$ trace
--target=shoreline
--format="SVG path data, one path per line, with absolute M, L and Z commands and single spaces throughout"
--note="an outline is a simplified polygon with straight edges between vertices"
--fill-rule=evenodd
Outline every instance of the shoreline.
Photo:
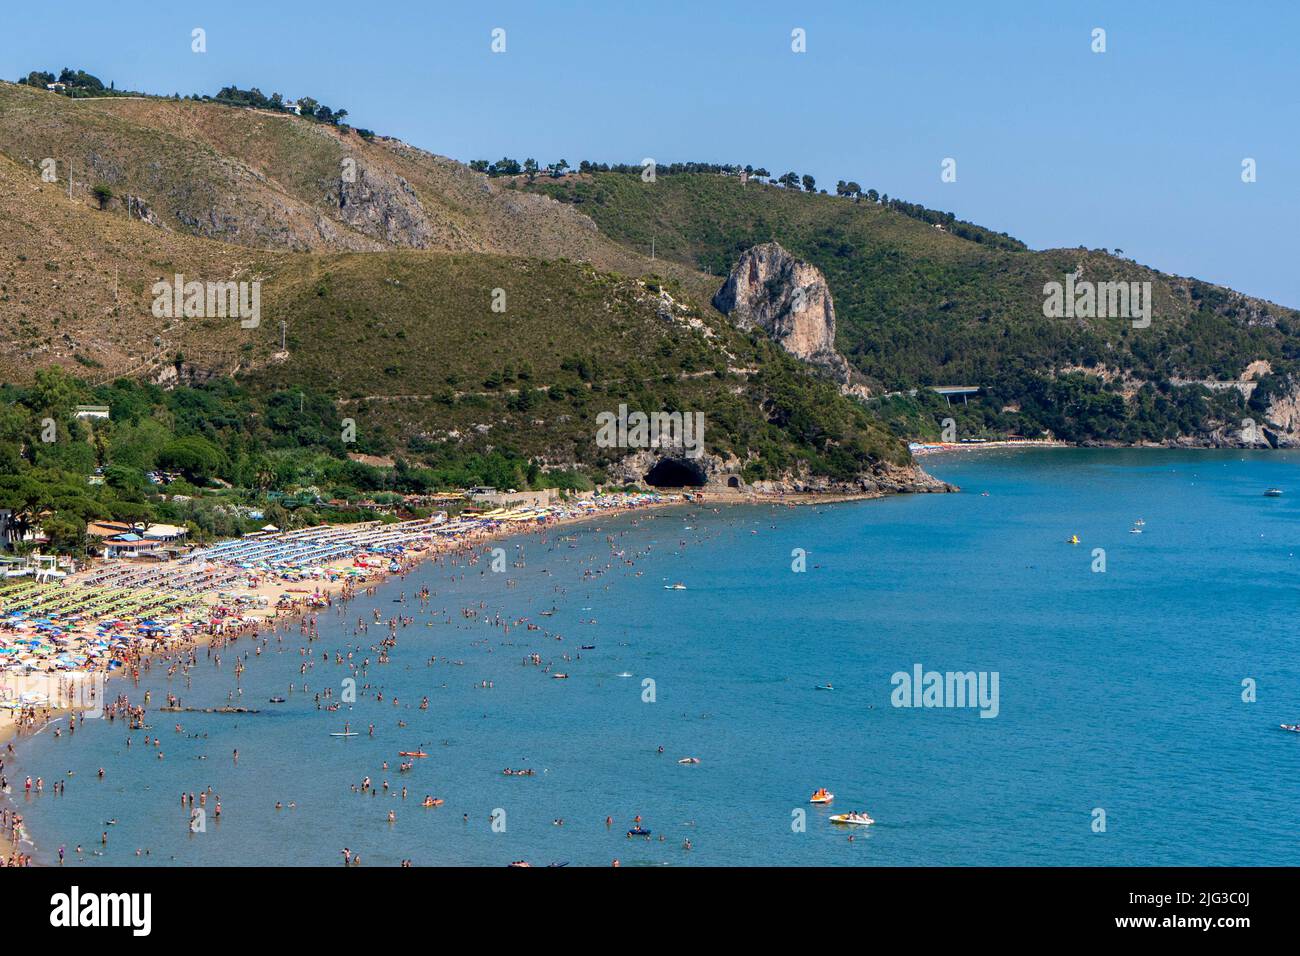
M 444 546 L 423 547 L 406 555 L 396 571 L 379 566 L 370 569 L 375 573 L 355 583 L 341 578 L 294 582 L 269 579 L 238 593 L 268 600 L 267 606 L 243 608 L 239 619 L 257 617 L 257 622 L 245 621 L 245 626 L 223 633 L 203 632 L 165 647 L 141 648 L 136 663 L 179 650 L 203 647 L 218 639 L 237 639 L 255 626 L 271 622 L 295 624 L 313 613 L 332 606 L 332 600 L 322 605 L 311 605 L 306 599 L 313 594 L 331 599 L 342 594 L 344 599 L 404 576 L 429 561 L 445 555 L 463 555 L 476 551 L 487 542 L 525 535 L 543 534 L 552 530 L 589 523 L 603 518 L 691 505 L 743 505 L 802 506 L 870 500 L 893 496 L 888 492 L 836 493 L 792 493 L 781 496 L 750 492 L 720 492 L 692 491 L 689 499 L 678 493 L 664 500 L 645 504 L 613 507 L 600 512 L 559 517 L 540 525 L 520 527 L 502 525 L 471 533 Z M 19 712 L 8 709 L 0 711 L 0 745 L 6 745 L 23 737 Z M 69 707 L 40 707 L 40 718 L 32 733 L 72 713 Z M 270 602 L 285 594 L 303 595 L 287 606 L 276 606 Z M 322 569 L 335 571 L 348 566 L 349 558 L 319 565 Z M 196 594 L 196 603 L 215 603 L 215 591 Z M 104 674 L 106 687 L 109 680 L 126 676 L 126 666 Z M 69 578 L 68 584 L 78 584 L 77 578 L 91 569 Z
M 395 571 L 382 564 L 368 570 L 375 572 L 359 581 L 343 578 L 291 582 L 272 578 L 238 592 L 267 600 L 267 607 L 240 608 L 240 625 L 228 631 L 204 631 L 166 645 L 139 648 L 128 663 L 104 674 L 102 707 L 110 705 L 109 680 L 137 676 L 150 662 L 180 653 L 235 642 L 241 637 L 258 634 L 265 627 L 295 626 L 317 612 L 331 608 L 336 600 L 347 600 L 405 576 L 430 561 L 443 557 L 475 559 L 489 542 L 548 533 L 608 518 L 685 506 L 762 505 L 791 507 L 878 499 L 893 496 L 893 492 L 771 494 L 733 491 L 709 492 L 698 489 L 680 489 L 659 501 L 614 506 L 604 510 L 556 517 L 541 525 L 505 525 L 474 531 L 445 543 L 435 542 L 404 555 Z M 38 707 L 34 721 L 15 710 L 0 711 L 0 743 L 5 749 L 5 777 L 12 777 L 10 762 L 19 758 L 21 741 L 38 734 L 60 721 L 76 719 L 71 707 Z M 24 829 L 26 848 L 5 829 L 0 830 L 0 865 L 6 865 L 16 853 L 26 853 L 35 847 Z M 12 779 L 7 792 L 0 792 L 0 804 L 13 813 L 21 813 L 21 804 L 14 796 Z M 321 565 L 322 570 L 350 567 L 351 557 Z M 296 595 L 291 605 L 277 607 L 276 600 L 282 594 Z M 215 607 L 215 592 L 198 595 L 199 602 Z M 325 603 L 310 604 L 307 598 L 319 595 Z M 24 865 L 43 865 L 29 859 Z
M 936 454 L 996 449 L 1076 448 L 1081 446 L 1067 442 L 1050 440 L 1020 440 L 1009 439 L 978 442 L 923 442 L 917 441 L 909 442 L 909 450 L 916 459 Z
M 243 625 L 230 632 L 200 632 L 188 640 L 179 640 L 165 647 L 140 648 L 130 666 L 123 666 L 104 674 L 102 707 L 109 704 L 109 680 L 139 672 L 140 665 L 166 655 L 208 647 L 216 641 L 232 643 L 243 636 L 256 635 L 265 624 L 294 626 L 316 612 L 332 607 L 336 597 L 346 601 L 358 593 L 365 593 L 396 578 L 402 578 L 429 561 L 444 556 L 467 556 L 479 551 L 486 542 L 526 535 L 544 534 L 559 529 L 611 517 L 696 503 L 677 496 L 654 502 L 620 505 L 601 511 L 557 517 L 543 524 L 521 527 L 502 525 L 473 532 L 439 547 L 434 544 L 410 552 L 392 572 L 382 565 L 372 569 L 377 573 L 356 583 L 349 579 L 307 581 L 312 587 L 286 607 L 270 603 L 274 595 L 303 593 L 288 581 L 270 579 L 241 592 L 269 599 L 267 608 L 247 608 L 240 616 Z M 35 736 L 64 718 L 75 719 L 73 707 L 42 707 L 36 709 L 35 723 L 23 724 L 34 718 L 17 710 L 0 710 L 0 744 L 4 749 L 5 777 L 10 777 L 10 760 L 19 758 L 18 744 L 27 736 Z M 7 827 L 0 829 L 0 866 L 6 866 L 16 853 L 24 852 Z M 13 781 L 7 791 L 0 792 L 0 804 L 12 813 L 20 813 L 20 805 L 13 797 Z M 347 567 L 351 557 L 320 565 L 325 569 Z M 326 599 L 323 605 L 308 604 L 307 595 L 316 594 Z M 204 604 L 212 592 L 196 596 Z M 256 622 L 242 620 L 256 615 Z M 37 865 L 33 860 L 24 865 Z
M 659 501 L 613 506 L 606 510 L 558 517 L 539 525 L 517 527 L 505 525 L 474 531 L 445 544 L 433 543 L 404 555 L 396 571 L 382 565 L 369 569 L 376 573 L 357 581 L 341 577 L 300 582 L 269 579 L 239 592 L 268 600 L 266 607 L 241 608 L 240 625 L 232 630 L 200 632 L 169 644 L 139 648 L 128 663 L 104 674 L 102 707 L 110 703 L 109 680 L 136 675 L 152 661 L 178 653 L 235 642 L 242 636 L 257 635 L 264 626 L 294 626 L 317 612 L 331 608 L 336 598 L 348 602 L 355 594 L 367 593 L 440 557 L 476 557 L 488 542 L 529 535 L 535 535 L 624 515 L 692 505 L 707 507 L 750 505 L 797 507 L 875 500 L 894 496 L 902 492 L 876 490 L 868 492 L 796 492 L 776 494 L 749 491 L 682 489 Z M 26 736 L 34 736 L 63 719 L 75 720 L 76 709 L 69 707 L 38 707 L 34 723 L 16 710 L 0 711 L 0 744 L 5 747 L 5 776 L 10 776 L 9 760 L 19 758 L 19 745 Z M 15 842 L 7 828 L 0 831 L 0 865 L 5 865 L 17 853 L 24 853 L 21 842 Z M 13 813 L 20 813 L 20 803 L 14 799 L 12 780 L 8 791 L 0 792 L 0 804 Z M 320 565 L 322 569 L 335 570 L 350 566 L 351 557 Z M 203 592 L 196 601 L 215 607 L 215 592 Z M 299 595 L 287 606 L 274 603 L 283 594 Z M 324 597 L 324 603 L 309 603 L 310 596 Z M 29 859 L 24 865 L 43 865 Z M 29 850 L 35 845 L 28 838 Z
M 956 452 L 968 452 L 984 450 L 1065 449 L 1146 450 L 1155 451 L 1249 451 L 1276 452 L 1297 451 L 1297 447 L 1285 446 L 1169 442 L 1163 443 L 1146 442 L 1140 443 L 1104 442 L 1093 441 L 1076 442 L 1025 439 L 1021 440 L 992 440 L 981 442 L 932 442 L 913 440 L 909 442 L 909 450 L 915 459 L 921 459 L 932 455 Z

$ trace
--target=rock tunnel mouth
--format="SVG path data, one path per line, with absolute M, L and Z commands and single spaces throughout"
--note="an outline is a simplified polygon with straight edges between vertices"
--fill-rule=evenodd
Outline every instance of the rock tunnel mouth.
M 686 458 L 666 457 L 658 460 L 644 476 L 644 481 L 649 485 L 660 488 L 701 487 L 707 484 L 707 473 L 701 464 Z

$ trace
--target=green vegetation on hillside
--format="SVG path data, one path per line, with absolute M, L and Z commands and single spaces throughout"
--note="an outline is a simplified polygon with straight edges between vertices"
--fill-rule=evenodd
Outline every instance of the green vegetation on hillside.
M 836 196 L 882 208 L 933 226 L 940 226 L 949 233 L 976 243 L 1013 250 L 1023 250 L 1028 248 L 1017 239 L 960 219 L 950 212 L 943 212 L 881 193 L 873 188 L 864 188 L 855 181 L 838 180 L 835 190 Z M 660 177 L 728 177 L 740 184 L 742 172 L 753 186 L 775 185 L 796 194 L 800 192 L 828 195 L 826 189 L 817 190 L 814 176 L 790 171 L 778 177 L 772 177 L 766 168 L 697 162 L 680 162 L 655 166 L 655 181 Z M 554 198 L 579 205 L 588 201 L 604 202 L 603 184 L 617 182 L 601 175 L 594 183 L 586 179 L 546 184 L 543 190 Z M 597 163 L 583 160 L 576 171 L 585 176 L 607 173 L 641 178 L 644 171 L 640 165 Z M 489 165 L 484 161 L 471 162 L 471 167 L 495 176 L 515 175 L 519 172 L 517 163 L 508 159 Z M 564 171 L 552 172 L 552 178 L 559 178 Z
M 121 376 L 186 384 L 233 376 L 256 398 L 297 390 L 335 403 L 339 418 L 354 418 L 365 446 L 434 468 L 503 455 L 540 470 L 578 468 L 589 481 L 607 475 L 614 453 L 593 447 L 594 415 L 618 407 L 706 412 L 708 450 L 737 459 L 750 479 L 804 470 L 840 479 L 907 456 L 898 437 L 933 436 L 946 416 L 959 419 L 963 434 L 1052 434 L 1081 441 L 1167 441 L 1266 416 L 1269 397 L 1291 392 L 1298 378 L 1297 314 L 1205 283 L 1161 275 L 1103 250 L 1028 251 L 1018 240 L 844 179 L 829 194 L 810 175 L 715 163 L 665 163 L 647 183 L 640 166 L 511 160 L 472 163 L 489 178 L 448 159 L 338 125 L 345 112 L 302 100 L 313 122 L 250 111 L 286 111 L 283 98 L 229 85 L 213 98 L 109 97 L 80 103 L 46 93 L 39 70 L 18 86 L 0 82 L 0 369 L 14 382 L 30 383 L 33 369 L 58 364 L 101 384 Z M 708 303 L 743 251 L 771 239 L 822 269 L 836 301 L 838 346 L 876 396 L 865 406 L 845 397 L 760 335 L 741 333 Z M 201 280 L 255 280 L 264 285 L 263 325 L 246 331 L 221 318 L 168 319 L 150 314 L 148 288 L 174 273 Z M 1067 275 L 1152 284 L 1155 309 L 1149 329 L 1122 319 L 1046 319 L 1043 286 Z M 1253 359 L 1271 364 L 1248 403 L 1241 390 L 1204 387 L 1236 378 Z M 938 384 L 978 385 L 983 394 L 954 412 L 925 389 Z M 90 95 L 104 84 L 86 72 L 67 70 L 68 87 Z M 490 306 L 498 288 L 510 301 L 504 313 Z
M 528 187 L 574 205 L 592 217 L 605 233 L 633 248 L 648 249 L 653 239 L 657 255 L 701 268 L 722 279 L 745 249 L 773 239 L 823 271 L 835 299 L 838 347 L 881 393 L 935 385 L 979 385 L 987 390 L 980 410 L 990 429 L 1036 435 L 1048 431 L 1078 440 L 1137 440 L 1193 433 L 1250 413 L 1239 394 L 1171 383 L 1176 379 L 1229 381 L 1254 359 L 1268 360 L 1281 381 L 1300 371 L 1300 315 L 1196 280 L 1177 280 L 1102 251 L 1058 250 L 1038 252 L 960 237 L 942 221 L 928 226 L 884 204 L 778 188 L 725 175 L 687 174 L 664 176 L 649 184 L 629 172 L 601 172 Z M 1152 281 L 1155 309 L 1149 329 L 1134 328 L 1128 319 L 1066 320 L 1043 317 L 1044 284 L 1078 271 L 1095 281 Z M 1079 394 L 1061 375 L 1082 370 Z M 1081 410 L 1094 392 L 1104 409 Z M 1142 388 L 1130 401 L 1119 393 Z
M 17 84 L 30 86 L 45 90 L 51 85 L 58 84 L 62 86 L 61 95 L 76 98 L 114 96 L 134 96 L 143 94 L 117 90 L 112 82 L 106 86 L 99 78 L 80 69 L 74 70 L 65 66 L 57 76 L 51 72 L 43 71 L 32 71 L 16 80 Z
M 293 318 L 285 355 L 265 356 L 278 342 L 272 324 L 244 332 L 233 321 L 195 320 L 216 336 L 245 335 L 250 370 L 236 382 L 224 377 L 168 389 L 123 378 L 92 386 L 57 368 L 39 369 L 31 386 L 0 385 L 0 505 L 46 531 L 61 550 L 81 550 L 86 521 L 97 519 L 186 523 L 199 539 L 255 528 L 252 508 L 280 526 L 358 516 L 346 506 L 324 507 L 322 501 L 452 490 L 482 483 L 499 487 L 587 489 L 608 479 L 610 466 L 634 449 L 599 448 L 595 441 L 598 414 L 624 405 L 640 411 L 703 411 L 706 451 L 738 460 L 749 482 L 803 472 L 849 481 L 883 461 L 905 464 L 908 452 L 865 411 L 759 335 L 743 335 L 726 325 L 691 327 L 694 310 L 662 295 L 683 292 L 674 286 L 600 273 L 584 265 L 489 256 L 390 253 L 289 259 L 276 280 L 275 307 Z M 108 405 L 108 421 L 76 417 L 77 404 Z M 348 459 L 348 453 L 390 456 L 392 469 Z M 157 469 L 182 476 L 163 491 L 147 478 Z M 505 312 L 491 311 L 495 289 L 504 290 Z M 286 515 L 284 495 L 303 508 Z
M 596 415 L 625 403 L 635 410 L 704 411 L 707 450 L 741 460 L 751 478 L 774 478 L 803 461 L 817 473 L 848 480 L 878 460 L 907 461 L 906 451 L 857 404 L 839 395 L 761 335 L 745 335 L 695 305 L 672 279 L 631 279 L 578 264 L 482 255 L 437 255 L 394 252 L 381 257 L 350 255 L 303 260 L 313 268 L 301 276 L 286 271 L 277 308 L 295 317 L 288 336 L 288 359 L 255 367 L 245 378 L 254 387 L 272 388 L 286 381 L 338 397 L 340 406 L 379 447 L 435 453 L 437 449 L 507 450 L 525 459 L 575 463 L 599 473 L 627 451 L 595 447 Z
M 348 452 L 376 452 L 360 430 L 355 443 L 346 443 L 343 420 L 330 397 L 304 390 L 253 391 L 225 378 L 201 386 L 167 389 L 123 379 L 92 388 L 57 368 L 40 370 L 30 388 L 0 387 L 0 508 L 13 510 L 18 532 L 38 524 L 59 551 L 83 552 L 86 522 L 111 519 L 133 523 L 163 521 L 186 525 L 199 540 L 251 531 L 268 520 L 282 527 L 374 517 L 353 505 L 360 500 L 383 504 L 402 494 L 420 495 L 482 484 L 510 487 L 591 488 L 585 476 L 571 472 L 545 473 L 520 456 L 503 452 L 485 454 L 445 452 L 415 462 L 399 456 L 390 468 L 349 459 Z M 107 405 L 109 420 L 76 417 L 76 404 Z
M 192 94 L 187 99 L 240 107 L 290 113 L 332 125 L 340 125 L 349 112 L 345 109 L 333 109 L 309 97 L 300 97 L 294 109 L 287 105 L 284 97 L 278 92 L 266 96 L 256 87 L 246 90 L 230 85 L 220 89 L 216 95 Z M 125 96 L 161 99 L 169 98 L 133 91 L 117 90 L 111 81 L 107 87 L 99 78 L 80 69 L 74 70 L 65 67 L 57 77 L 52 72 L 35 70 L 17 79 L 15 83 L 44 90 L 56 83 L 62 85 L 57 93 L 72 98 Z M 358 130 L 363 136 L 374 136 L 371 130 Z M 173 94 L 171 99 L 180 99 L 179 94 Z

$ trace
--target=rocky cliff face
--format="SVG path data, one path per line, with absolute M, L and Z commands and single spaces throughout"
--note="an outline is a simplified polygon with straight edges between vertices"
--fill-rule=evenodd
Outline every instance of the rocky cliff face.
M 1266 415 L 1267 423 L 1264 427 L 1265 437 L 1270 439 L 1270 443 L 1282 447 L 1300 447 L 1300 382 L 1292 381 L 1288 390 L 1271 395 Z
M 670 463 L 669 473 L 678 476 L 682 486 L 699 488 L 704 491 L 733 491 L 764 495 L 807 494 L 854 497 L 894 494 L 956 492 L 957 487 L 931 476 L 915 464 L 901 465 L 878 461 L 871 469 L 850 480 L 837 480 L 811 474 L 805 464 L 775 480 L 764 480 L 748 486 L 742 478 L 743 462 L 734 456 L 724 457 L 711 453 L 689 458 L 681 449 L 664 448 L 631 453 L 612 466 L 609 472 L 612 480 L 619 484 L 644 485 L 664 460 Z M 677 480 L 660 484 L 677 486 Z
M 375 169 L 357 168 L 352 182 L 340 179 L 327 196 L 327 201 L 338 209 L 339 218 L 355 229 L 388 244 L 423 249 L 433 244 L 434 230 L 412 186 L 402 176 Z
M 761 328 L 791 354 L 823 369 L 844 387 L 852 385 L 852 372 L 847 362 L 835 349 L 835 314 L 832 296 L 824 276 L 815 266 L 794 257 L 777 242 L 769 242 L 751 248 L 742 255 L 713 301 L 714 306 L 742 329 Z
M 839 481 L 809 474 L 805 471 L 785 475 L 779 481 L 762 481 L 755 484 L 752 490 L 764 494 L 798 493 L 803 494 L 858 496 L 872 496 L 898 494 L 958 492 L 958 487 L 929 474 L 915 464 L 897 465 L 878 461 L 872 469 L 857 476 L 850 481 Z
M 1276 376 L 1270 362 L 1256 359 L 1248 364 L 1236 381 L 1228 382 L 1208 381 L 1196 383 L 1217 390 L 1229 387 L 1238 389 L 1245 399 L 1250 400 L 1259 386 L 1267 381 L 1268 395 L 1262 414 L 1255 410 L 1259 404 L 1252 405 L 1240 421 L 1230 421 L 1180 437 L 1174 444 L 1191 447 L 1248 448 L 1300 448 L 1300 380 L 1284 373 Z

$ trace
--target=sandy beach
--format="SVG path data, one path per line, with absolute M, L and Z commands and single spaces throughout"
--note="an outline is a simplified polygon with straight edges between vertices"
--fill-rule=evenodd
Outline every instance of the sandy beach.
M 540 521 L 498 522 L 404 550 L 399 560 L 368 562 L 362 573 L 356 573 L 358 560 L 352 556 L 321 563 L 320 574 L 307 581 L 290 581 L 271 574 L 259 575 L 256 583 L 244 582 L 237 590 L 247 604 L 224 620 L 229 625 L 185 633 L 185 637 L 134 647 L 121 665 L 110 671 L 108 659 L 100 662 L 104 679 L 101 706 L 110 700 L 108 681 L 115 677 L 138 677 L 144 658 L 175 653 L 218 641 L 234 640 L 269 624 L 291 623 L 362 590 L 369 591 L 391 578 L 404 576 L 426 561 L 445 556 L 471 557 L 490 541 L 525 534 L 543 534 L 556 529 L 628 513 L 689 503 L 683 495 L 636 495 L 623 502 L 614 496 L 604 496 L 605 504 L 593 510 L 557 511 Z M 3 764 L 7 779 L 21 739 L 71 715 L 71 708 L 41 705 L 29 708 L 0 710 L 0 743 L 5 749 Z M 18 850 L 8 827 L 0 829 L 0 861 L 12 863 Z M 88 578 L 105 567 L 101 562 L 66 578 L 66 586 L 84 585 Z M 216 591 L 195 593 L 194 606 L 216 609 L 221 599 Z M 9 803 L 10 813 L 18 810 L 11 798 L 12 781 L 0 798 Z M 731 494 L 725 500 L 739 504 L 747 499 Z M 5 608 L 0 594 L 0 611 Z
M 359 593 L 369 592 L 390 578 L 403 577 L 425 562 L 449 556 L 476 561 L 491 541 L 527 534 L 535 535 L 632 512 L 684 505 L 710 506 L 746 504 L 797 507 L 881 498 L 884 492 L 831 494 L 813 493 L 762 494 L 750 491 L 692 489 L 683 493 L 630 496 L 625 504 L 613 496 L 604 496 L 605 505 L 595 510 L 559 510 L 538 521 L 499 522 L 406 547 L 399 558 L 363 561 L 353 554 L 316 565 L 312 577 L 300 580 L 269 573 L 251 574 L 221 592 L 214 590 L 194 593 L 193 606 L 214 613 L 227 612 L 209 628 L 188 630 L 177 636 L 136 645 L 111 671 L 108 660 L 99 661 L 104 677 L 101 705 L 112 701 L 109 681 L 116 677 L 138 678 L 147 658 L 172 655 L 214 643 L 233 641 L 268 627 L 290 625 Z M 0 709 L 0 744 L 16 750 L 5 755 L 6 776 L 22 738 L 70 716 L 69 708 L 42 706 L 22 712 Z M 101 561 L 65 579 L 66 587 L 84 587 L 108 566 Z M 7 830 L 0 834 L 0 856 L 11 861 L 17 848 Z M 222 607 L 234 591 L 241 601 L 237 608 Z M 368 528 L 369 522 L 353 527 Z

